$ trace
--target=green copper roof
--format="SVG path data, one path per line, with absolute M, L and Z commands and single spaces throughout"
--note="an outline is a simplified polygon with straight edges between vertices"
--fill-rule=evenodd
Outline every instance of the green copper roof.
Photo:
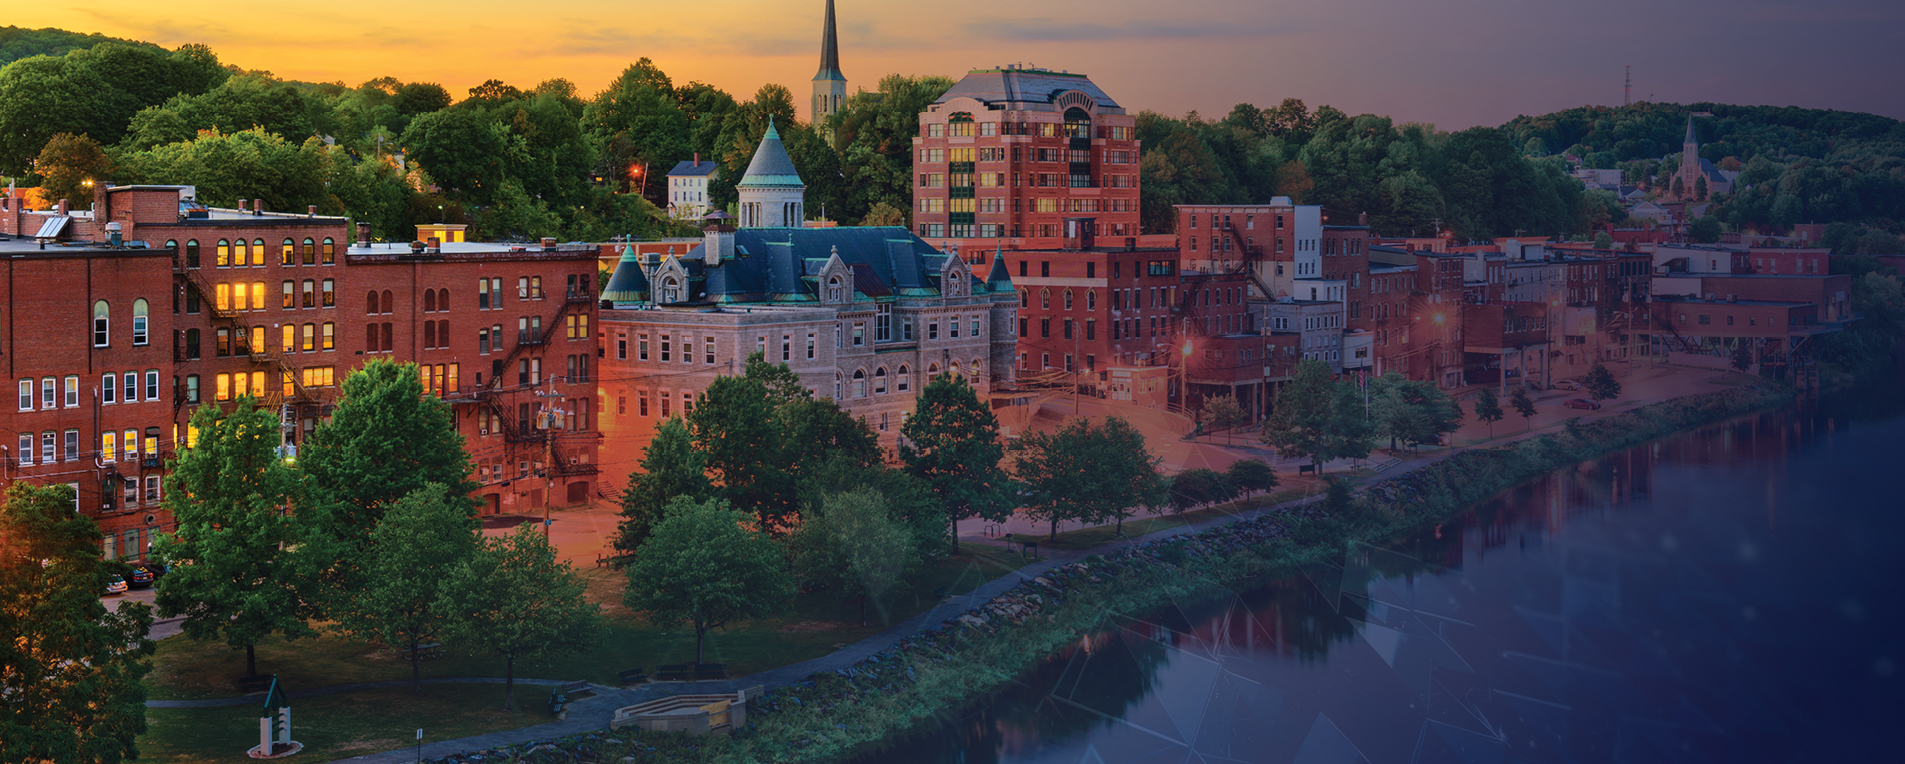
M 620 258 L 608 284 L 604 288 L 601 298 L 617 302 L 640 302 L 646 300 L 649 292 L 649 283 L 632 248 L 624 246 Z
M 738 188 L 760 187 L 804 187 L 804 183 L 785 148 L 770 115 L 770 124 L 764 137 L 754 153 L 744 177 L 737 185 Z

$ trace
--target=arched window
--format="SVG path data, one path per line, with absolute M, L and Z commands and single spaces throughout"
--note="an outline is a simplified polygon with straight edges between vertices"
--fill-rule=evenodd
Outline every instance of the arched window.
M 322 265 L 330 265 L 334 264 L 335 256 L 335 248 L 333 238 L 327 237 L 322 241 L 321 258 Z
M 834 390 L 833 396 L 835 400 L 841 399 L 843 390 L 843 376 L 838 372 L 836 372 Z
M 185 260 L 187 268 L 200 268 L 200 243 L 195 239 L 191 239 L 186 242 L 185 249 Z
M 679 282 L 672 276 L 664 279 L 661 292 L 661 302 L 667 304 L 680 302 L 680 291 Z
M 92 314 L 93 318 L 93 347 L 109 347 L 109 333 L 110 311 L 108 301 L 100 300 L 94 303 Z
M 234 241 L 231 262 L 234 267 L 243 266 L 249 261 L 249 248 L 246 241 L 241 238 Z
M 902 365 L 898 367 L 896 375 L 896 388 L 897 392 L 908 392 L 910 388 L 910 368 L 906 365 Z
M 282 241 L 281 248 L 281 261 L 283 265 L 291 265 L 295 264 L 295 244 L 292 238 L 286 238 Z
M 1069 310 L 1073 309 L 1074 305 L 1073 293 L 1071 289 L 1067 289 L 1064 294 L 1064 309 Z
M 930 364 L 927 373 L 929 381 L 939 375 L 940 371 L 939 365 L 935 362 Z
M 366 306 L 366 315 L 375 315 L 379 314 L 380 299 L 378 292 L 372 291 L 367 294 Z
M 1071 107 L 1066 110 L 1064 114 L 1066 137 L 1085 138 L 1091 137 L 1091 122 L 1089 114 L 1085 110 L 1075 107 Z
M 841 281 L 838 276 L 829 277 L 827 293 L 827 298 L 829 302 L 841 302 L 843 299 L 843 289 Z
M 961 375 L 961 366 L 956 362 L 952 362 L 949 368 L 950 375 L 954 378 L 959 378 Z
M 1029 296 L 1029 292 L 1025 291 L 1020 291 L 1021 305 L 1019 306 L 1023 309 L 1028 308 Z
M 251 264 L 257 266 L 262 266 L 267 253 L 265 242 L 263 239 L 254 239 L 251 254 Z
M 148 344 L 148 303 L 144 298 L 134 300 L 133 309 L 133 345 L 142 346 Z
M 1050 294 L 1048 289 L 1041 289 L 1041 309 L 1050 309 Z
M 435 290 L 425 290 L 424 312 L 436 312 L 437 306 L 436 294 Z
M 974 379 L 976 381 L 981 378 L 981 370 L 982 368 L 980 359 L 973 359 L 969 366 L 970 373 Z
M 381 297 L 381 313 L 386 314 L 391 314 L 394 309 L 393 293 L 389 290 L 383 290 Z
M 316 246 L 314 240 L 310 238 L 305 238 L 302 243 L 303 245 L 303 264 L 307 266 L 316 264 Z
M 867 393 L 866 380 L 866 375 L 863 369 L 856 369 L 853 375 L 853 397 L 858 398 L 865 398 Z
M 1096 307 L 1096 294 L 1095 290 L 1088 290 L 1086 294 L 1086 310 L 1091 311 L 1095 311 Z
M 879 395 L 887 394 L 887 379 L 888 373 L 886 368 L 882 366 L 876 369 L 874 375 L 874 394 Z
M 231 249 L 229 240 L 222 239 L 217 242 L 216 249 L 215 263 L 216 267 L 222 268 L 231 266 Z
M 448 288 L 437 290 L 437 301 L 439 311 L 446 312 L 450 310 L 450 302 Z

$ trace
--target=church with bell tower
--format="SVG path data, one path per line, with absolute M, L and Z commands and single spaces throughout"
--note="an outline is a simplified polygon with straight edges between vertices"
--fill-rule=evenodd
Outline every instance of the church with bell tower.
M 838 112 L 846 96 L 846 79 L 840 69 L 839 63 L 834 4 L 833 0 L 827 0 L 824 19 L 821 57 L 819 69 L 812 81 L 812 92 L 810 122 L 819 130 L 826 117 Z

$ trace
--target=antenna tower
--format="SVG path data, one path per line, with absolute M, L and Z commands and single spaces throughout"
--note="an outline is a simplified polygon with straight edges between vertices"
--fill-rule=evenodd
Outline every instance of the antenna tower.
M 1623 106 L 1631 105 L 1631 65 L 1625 65 L 1625 72 L 1624 95 Z

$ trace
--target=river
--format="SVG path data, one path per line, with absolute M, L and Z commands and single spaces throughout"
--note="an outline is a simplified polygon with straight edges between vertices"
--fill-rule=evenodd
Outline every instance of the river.
M 1769 413 L 1695 431 L 1562 470 L 1484 502 L 1459 521 L 1390 547 L 1349 549 L 1340 560 L 1256 589 L 1117 622 L 1040 665 L 992 700 L 878 753 L 871 760 L 953 763 L 1288 762 L 1315 764 L 1412 763 L 1905 761 L 1905 744 L 1893 739 L 1905 712 L 1900 673 L 1905 656 L 1897 552 L 1905 526 L 1897 480 L 1905 468 L 1905 411 L 1887 386 L 1843 404 Z

